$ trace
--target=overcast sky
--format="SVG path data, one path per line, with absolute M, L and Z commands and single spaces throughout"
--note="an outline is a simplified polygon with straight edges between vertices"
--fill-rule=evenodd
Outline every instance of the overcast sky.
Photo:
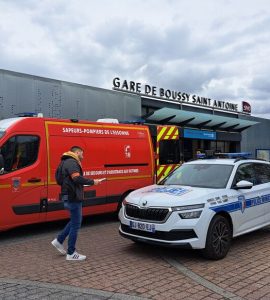
M 0 69 L 4 69 L 104 88 L 111 89 L 113 78 L 117 76 L 121 78 L 211 98 L 241 104 L 242 99 L 252 104 L 252 115 L 270 118 L 270 4 L 268 0 L 90 0 L 0 0 Z

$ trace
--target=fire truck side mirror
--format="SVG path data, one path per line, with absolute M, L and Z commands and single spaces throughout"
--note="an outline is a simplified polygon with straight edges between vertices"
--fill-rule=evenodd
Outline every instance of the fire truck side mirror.
M 0 152 L 0 174 L 3 174 L 4 172 L 4 159 L 2 154 Z

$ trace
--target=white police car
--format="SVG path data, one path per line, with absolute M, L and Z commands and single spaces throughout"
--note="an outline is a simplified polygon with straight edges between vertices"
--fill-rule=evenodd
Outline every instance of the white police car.
M 212 159 L 192 161 L 184 164 L 169 175 L 161 184 L 149 186 L 132 192 L 125 199 L 119 214 L 120 224 L 119 231 L 121 235 L 136 242 L 143 242 L 162 245 L 201 249 L 205 257 L 212 259 L 220 259 L 226 256 L 231 245 L 232 238 L 255 230 L 270 224 L 270 163 L 264 161 L 238 158 L 239 159 Z

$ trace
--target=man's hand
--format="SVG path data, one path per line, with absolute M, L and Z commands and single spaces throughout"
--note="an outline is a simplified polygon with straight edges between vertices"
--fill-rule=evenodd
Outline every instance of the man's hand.
M 102 182 L 106 180 L 106 178 L 102 178 L 100 179 L 94 179 L 94 185 L 98 185 Z

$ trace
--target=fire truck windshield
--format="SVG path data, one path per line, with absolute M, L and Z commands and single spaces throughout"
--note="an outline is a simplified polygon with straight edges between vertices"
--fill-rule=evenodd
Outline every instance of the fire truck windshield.
M 4 136 L 5 132 L 9 127 L 15 123 L 20 119 L 22 118 L 9 118 L 11 119 L 6 119 L 0 120 L 0 138 L 2 138 Z

